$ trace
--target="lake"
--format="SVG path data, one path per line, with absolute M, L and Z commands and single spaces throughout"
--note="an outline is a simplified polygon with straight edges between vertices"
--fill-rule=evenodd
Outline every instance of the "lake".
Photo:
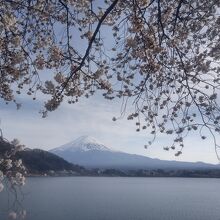
M 27 219 L 30 220 L 220 220 L 220 179 L 190 178 L 132 178 L 110 177 L 35 177 L 27 179 L 25 187 L 23 187 L 23 192 L 24 196 L 22 204 L 27 211 Z M 7 211 L 9 209 L 7 193 L 5 189 L 0 195 L 0 219 L 5 220 Z

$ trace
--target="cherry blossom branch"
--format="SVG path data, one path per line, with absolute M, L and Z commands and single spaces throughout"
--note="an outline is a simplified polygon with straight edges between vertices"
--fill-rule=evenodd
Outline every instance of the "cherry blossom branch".
M 59 91 L 59 96 L 61 96 L 64 90 L 75 73 L 79 71 L 83 66 L 86 60 L 89 55 L 91 49 L 97 35 L 102 25 L 102 24 L 106 18 L 111 12 L 115 7 L 119 0 L 115 0 L 107 9 L 98 22 L 97 26 L 92 36 L 88 46 L 80 64 L 72 71 L 70 75 L 62 86 L 62 89 L 60 93 Z

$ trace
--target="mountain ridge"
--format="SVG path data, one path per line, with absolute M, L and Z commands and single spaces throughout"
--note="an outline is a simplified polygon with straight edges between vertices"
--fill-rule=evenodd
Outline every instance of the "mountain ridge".
M 41 149 L 33 149 L 25 148 L 24 150 L 20 151 L 19 151 L 13 156 L 17 159 L 21 159 L 26 169 L 27 173 L 27 175 L 36 175 L 53 174 L 57 174 L 61 175 L 66 174 L 71 174 L 80 175 L 86 173 L 86 171 L 84 167 L 74 164 L 70 163 L 66 161 L 62 158 L 57 155 L 51 153 L 47 151 L 45 151 Z M 12 151 L 11 150 L 14 146 L 10 143 L 0 139 L 0 159 L 5 157 L 4 155 L 8 152 Z
M 103 144 L 99 143 L 95 138 L 88 136 L 82 136 L 73 141 L 51 150 L 49 151 L 63 158 L 69 162 L 73 163 L 78 164 L 87 168 L 100 168 L 107 169 L 105 168 L 122 169 L 134 169 L 132 170 L 141 169 L 213 169 L 215 168 L 220 169 L 220 165 L 215 165 L 202 162 L 180 162 L 175 160 L 171 161 L 157 159 L 135 154 L 131 154 L 123 152 L 118 151 L 114 151 L 107 147 Z

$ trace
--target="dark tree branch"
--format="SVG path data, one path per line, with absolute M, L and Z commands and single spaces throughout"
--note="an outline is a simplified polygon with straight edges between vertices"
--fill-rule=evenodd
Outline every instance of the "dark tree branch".
M 173 28 L 173 35 L 174 35 L 177 22 L 178 19 L 180 19 L 179 12 L 180 14 L 180 9 L 184 0 L 180 0 L 176 10 L 175 16 L 174 20 L 175 18 Z
M 119 0 L 115 0 L 107 9 L 103 15 L 100 19 L 96 28 L 94 32 L 87 48 L 84 56 L 83 57 L 81 62 L 78 67 L 74 68 L 76 69 L 72 71 L 70 75 L 67 79 L 65 83 L 63 84 L 62 89 L 59 95 L 61 95 L 66 87 L 73 76 L 77 71 L 81 70 L 81 69 L 85 63 L 85 61 L 89 55 L 91 48 L 100 29 L 102 25 L 102 24 L 106 18 L 115 7 Z

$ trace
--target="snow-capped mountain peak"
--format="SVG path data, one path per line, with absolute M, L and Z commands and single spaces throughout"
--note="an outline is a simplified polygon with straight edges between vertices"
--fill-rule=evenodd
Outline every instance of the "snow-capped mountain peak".
M 73 152 L 76 151 L 80 151 L 82 152 L 94 150 L 103 151 L 113 151 L 107 147 L 103 144 L 98 141 L 94 138 L 90 136 L 82 136 L 73 141 L 63 145 L 53 150 L 54 151 L 69 151 Z
M 103 144 L 98 141 L 94 138 L 89 136 L 82 136 L 75 140 L 55 149 L 51 150 L 51 152 L 59 156 L 72 163 L 87 167 L 88 168 L 99 168 L 134 169 L 148 169 L 146 170 L 155 169 L 167 169 L 171 170 L 180 169 L 208 169 L 217 167 L 213 165 L 202 163 L 179 162 L 175 161 L 168 161 L 156 159 L 151 158 L 139 155 L 124 153 L 125 152 L 115 151 L 110 149 Z

